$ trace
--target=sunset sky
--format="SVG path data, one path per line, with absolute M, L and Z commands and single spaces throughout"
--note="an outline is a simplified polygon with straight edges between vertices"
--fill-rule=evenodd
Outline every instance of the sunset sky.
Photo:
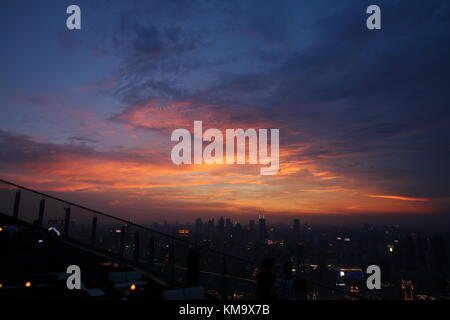
M 210 218 L 218 215 L 253 216 L 262 208 L 273 216 L 295 216 L 301 214 L 419 214 L 450 213 L 450 3 L 446 1 L 162 1 L 31 1 L 15 0 L 0 3 L 0 178 L 135 220 L 190 220 L 194 217 Z M 171 132 L 179 127 L 193 131 L 193 120 L 202 120 L 204 128 L 280 128 L 280 170 L 276 176 L 261 176 L 259 165 L 173 165 L 169 155 L 175 143 L 170 141 Z M 382 30 L 372 32 L 366 28 L 366 7 L 378 3 L 382 11 Z M 82 30 L 70 31 L 66 28 L 66 6 L 78 4 L 82 12 Z

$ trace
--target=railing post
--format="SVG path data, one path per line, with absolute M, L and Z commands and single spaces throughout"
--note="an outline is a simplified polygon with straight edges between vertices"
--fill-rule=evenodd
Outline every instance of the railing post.
M 152 268 L 154 263 L 155 255 L 155 239 L 153 235 L 152 235 L 149 241 L 148 246 L 148 263 L 150 268 Z
M 69 234 L 70 220 L 71 210 L 69 206 L 68 208 L 64 208 L 65 213 L 64 226 L 64 236 L 67 237 L 69 236 Z
M 39 207 L 38 225 L 40 227 L 42 227 L 44 218 L 45 204 L 45 199 L 41 199 Z
M 172 276 L 174 276 L 175 270 L 174 271 L 175 258 L 175 254 L 174 241 L 172 241 L 169 248 L 169 262 L 168 260 L 169 266 L 169 271 Z
M 228 299 L 227 290 L 227 258 L 226 254 L 223 254 L 223 259 L 222 272 L 221 291 L 221 296 L 222 300 L 226 300 Z
M 134 236 L 134 260 L 137 261 L 139 260 L 140 251 L 139 240 L 139 231 L 135 231 Z
M 123 257 L 124 255 L 125 239 L 125 226 L 122 226 L 121 229 L 120 244 L 119 253 L 120 257 Z
M 93 217 L 91 229 L 91 245 L 94 246 L 95 246 L 96 240 L 96 236 L 97 220 L 97 216 Z
M 15 194 L 15 199 L 13 211 L 13 217 L 16 219 L 18 219 L 19 210 L 20 206 L 20 202 L 21 192 L 20 190 L 17 190 Z

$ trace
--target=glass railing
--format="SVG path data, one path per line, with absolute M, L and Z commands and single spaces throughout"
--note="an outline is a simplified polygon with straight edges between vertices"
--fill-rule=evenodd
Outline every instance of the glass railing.
M 144 269 L 175 287 L 187 286 L 198 281 L 189 277 L 187 271 L 190 261 L 195 264 L 195 255 L 200 254 L 198 283 L 203 286 L 209 296 L 224 299 L 255 299 L 257 264 L 244 258 L 244 254 L 240 257 L 217 250 L 203 244 L 193 242 L 181 237 L 168 234 L 67 201 L 21 186 L 0 179 L 0 213 L 10 216 L 36 227 L 45 229 L 54 228 L 63 238 L 84 246 L 97 250 L 140 267 Z M 307 299 L 355 299 L 359 297 L 355 294 L 350 294 L 336 289 L 331 286 L 325 286 L 310 280 Z

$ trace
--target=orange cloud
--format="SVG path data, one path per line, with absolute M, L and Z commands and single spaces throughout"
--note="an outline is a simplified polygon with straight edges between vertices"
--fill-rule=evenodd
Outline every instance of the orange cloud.
M 368 195 L 369 197 L 376 198 L 392 199 L 395 200 L 410 201 L 419 202 L 430 201 L 430 199 L 424 198 L 418 198 L 401 196 L 389 195 Z
M 108 203 L 130 212 L 139 207 L 154 210 L 161 208 L 188 208 L 193 211 L 224 210 L 241 214 L 254 214 L 257 208 L 263 208 L 269 213 L 297 214 L 302 213 L 320 214 L 325 213 L 342 213 L 355 214 L 367 212 L 399 213 L 432 211 L 434 202 L 425 198 L 416 198 L 384 194 L 380 187 L 364 185 L 352 177 L 352 172 L 334 172 L 332 167 L 325 167 L 318 157 L 308 156 L 314 144 L 308 141 L 302 145 L 294 144 L 280 144 L 280 172 L 273 176 L 260 176 L 259 171 L 260 165 L 174 165 L 170 158 L 171 143 L 168 135 L 166 140 L 149 139 L 149 144 L 140 149 L 120 149 L 116 151 L 99 151 L 90 146 L 62 145 L 40 142 L 28 137 L 10 137 L 7 142 L 11 148 L 14 140 L 16 156 L 2 166 L 1 177 L 43 191 L 97 195 L 108 194 Z M 121 115 L 133 127 L 155 128 L 163 132 L 170 131 L 169 125 L 190 128 L 194 123 L 183 116 L 192 105 L 189 101 L 157 107 L 153 102 L 147 102 Z M 213 107 L 203 107 L 203 111 L 213 113 L 216 119 L 220 112 Z M 117 132 L 129 138 L 138 131 Z M 224 115 L 222 125 L 231 119 Z M 390 202 L 388 207 L 384 199 L 399 200 Z M 167 117 L 172 119 L 168 122 L 162 121 Z M 229 128 L 237 128 L 240 124 L 235 124 Z M 247 129 L 251 125 L 240 125 Z M 260 126 L 270 128 L 270 124 Z

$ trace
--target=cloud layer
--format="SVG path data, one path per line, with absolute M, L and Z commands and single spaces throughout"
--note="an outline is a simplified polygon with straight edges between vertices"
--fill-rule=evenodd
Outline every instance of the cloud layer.
M 383 30 L 374 32 L 365 28 L 365 8 L 374 1 L 345 2 L 323 1 L 319 4 L 282 1 L 272 4 L 249 1 L 170 1 L 139 1 L 123 3 L 101 2 L 80 4 L 90 18 L 80 34 L 68 34 L 63 30 L 37 30 L 44 45 L 37 47 L 31 40 L 26 50 L 36 52 L 33 57 L 18 56 L 11 63 L 11 56 L 24 50 L 19 42 L 26 27 L 5 16 L 0 34 L 8 33 L 12 45 L 0 54 L 4 86 L 0 89 L 3 117 L 0 121 L 0 171 L 2 177 L 40 189 L 76 197 L 96 194 L 110 210 L 139 211 L 141 217 L 154 217 L 159 211 L 174 217 L 181 207 L 186 209 L 186 217 L 199 213 L 206 216 L 217 213 L 252 214 L 261 207 L 274 214 L 327 213 L 446 213 L 450 208 L 450 144 L 449 78 L 450 74 L 450 4 L 438 0 L 412 4 L 401 1 L 381 2 Z M 277 176 L 261 177 L 257 166 L 174 166 L 170 160 L 170 133 L 179 127 L 192 130 L 193 120 L 202 120 L 205 128 L 280 128 L 281 169 Z M 24 3 L 7 4 L 9 12 L 20 11 Z M 58 8 L 44 1 L 50 17 Z M 27 37 L 37 37 L 32 31 Z M 50 18 L 47 27 L 54 25 Z

